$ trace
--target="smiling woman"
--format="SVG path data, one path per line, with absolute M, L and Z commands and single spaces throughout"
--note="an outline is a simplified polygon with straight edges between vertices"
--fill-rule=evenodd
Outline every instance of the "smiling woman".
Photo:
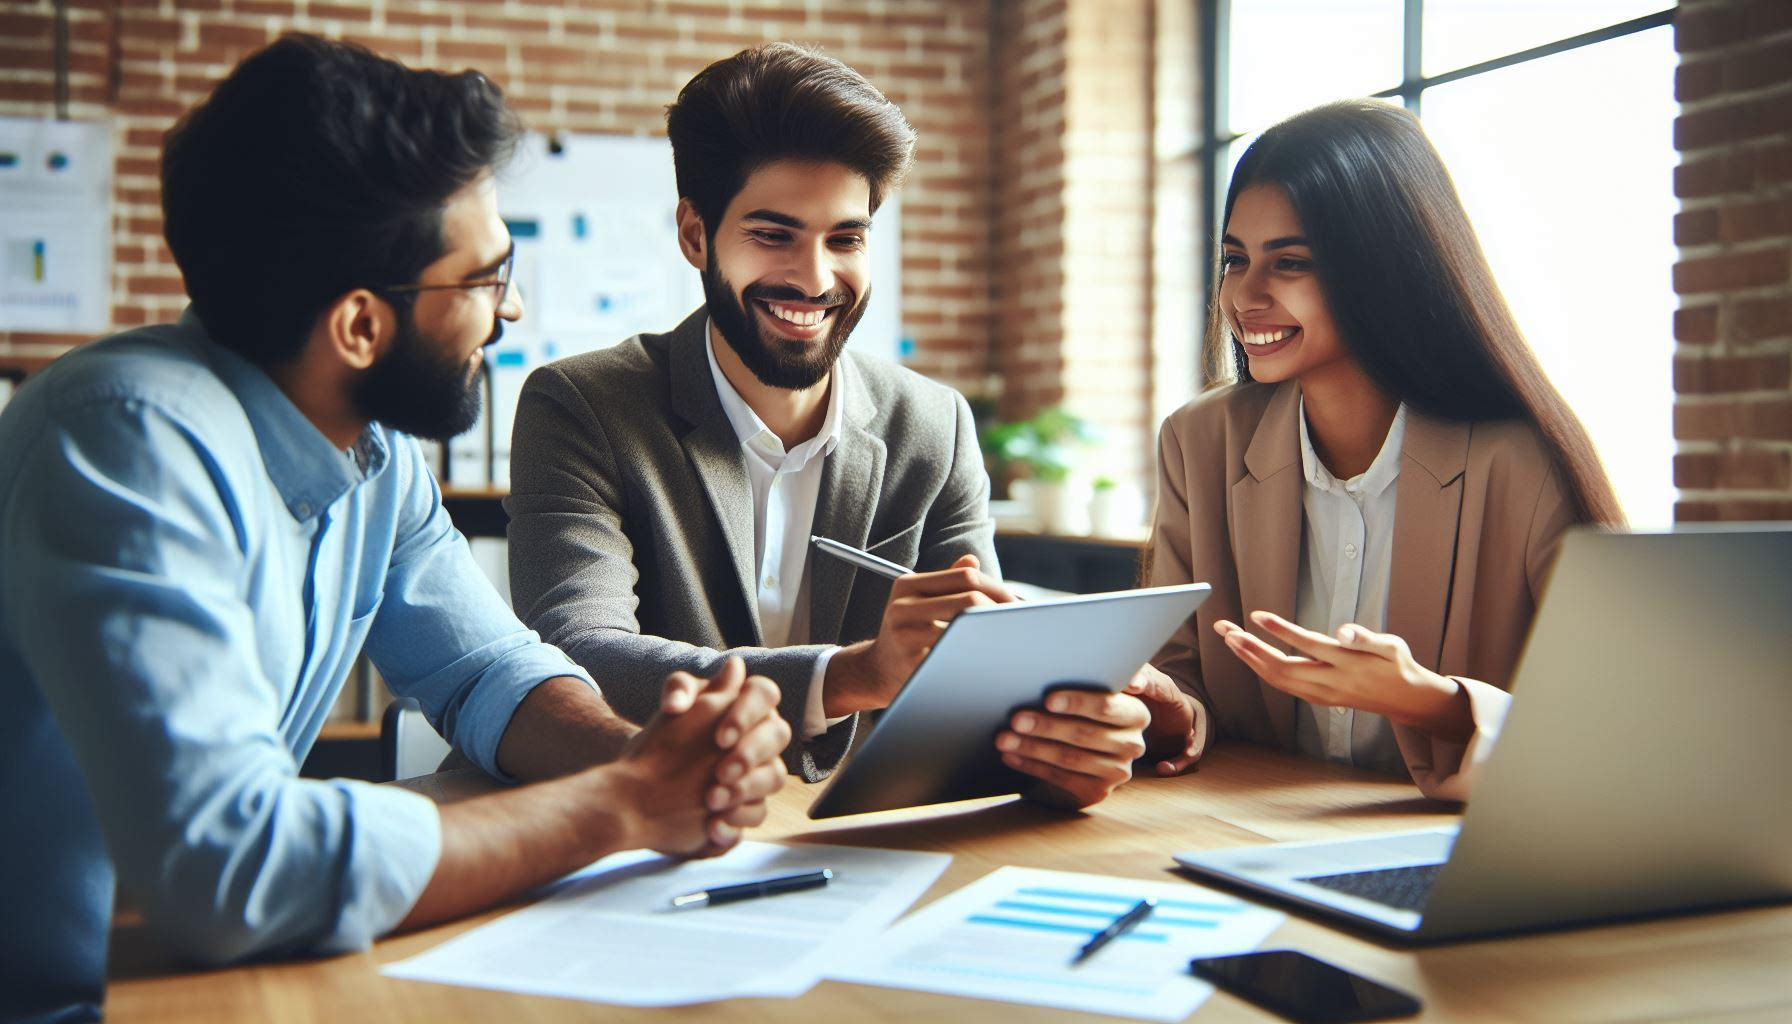
M 1226 248 L 1205 346 L 1211 379 L 1254 381 L 1262 368 L 1269 382 L 1300 377 L 1309 405 L 1332 406 L 1329 374 L 1308 380 L 1305 370 L 1318 369 L 1356 379 L 1337 396 L 1360 412 L 1378 403 L 1387 408 L 1381 431 L 1362 429 L 1378 450 L 1395 402 L 1408 404 L 1427 415 L 1465 422 L 1522 417 L 1542 436 L 1579 519 L 1615 523 L 1623 518 L 1583 427 L 1550 383 L 1507 308 L 1444 164 L 1411 113 L 1379 101 L 1343 101 L 1297 115 L 1272 128 L 1250 147 L 1235 170 L 1225 204 Z M 1291 304 L 1282 315 L 1318 315 L 1325 336 L 1313 340 L 1349 350 L 1342 364 L 1324 352 L 1311 365 L 1257 360 L 1237 332 L 1279 309 L 1258 283 L 1273 280 Z M 1271 267 L 1252 272 L 1235 231 L 1256 231 L 1258 245 L 1281 256 Z M 1316 382 L 1329 397 L 1310 394 Z
M 1324 296 L 1320 275 L 1315 274 L 1312 247 L 1285 192 L 1272 184 L 1247 187 L 1236 197 L 1223 239 L 1219 307 L 1247 358 L 1249 376 L 1264 383 L 1299 378 L 1306 392 L 1330 390 L 1333 402 L 1372 407 L 1357 410 L 1383 426 L 1392 420 L 1392 407 L 1368 383 L 1359 364 L 1346 353 Z M 1349 465 L 1336 467 L 1346 478 L 1366 468 L 1373 449 L 1342 456 Z
M 1330 104 L 1290 118 L 1265 132 L 1240 160 L 1226 197 L 1222 256 L 1205 346 L 1211 375 L 1222 385 L 1170 416 L 1161 433 L 1159 502 L 1149 553 L 1150 585 L 1212 580 L 1215 595 L 1178 631 L 1134 690 L 1152 707 L 1151 737 L 1162 775 L 1185 770 L 1221 735 L 1273 743 L 1317 757 L 1410 776 L 1428 796 L 1463 799 L 1509 707 L 1505 691 L 1562 531 L 1574 523 L 1619 524 L 1618 504 L 1580 423 L 1548 382 L 1501 298 L 1444 166 L 1411 113 L 1364 99 Z M 1239 622 L 1247 620 L 1280 646 L 1251 634 Z
M 1549 377 L 1586 426 L 1632 523 L 1653 528 L 1670 522 L 1674 510 L 1673 239 L 1668 227 L 1679 208 L 1674 191 L 1675 25 L 1690 9 L 1667 0 L 1575 0 L 1556 3 L 1497 4 L 1462 0 L 1253 0 L 1199 5 L 1213 20 L 1202 27 L 1203 65 L 1218 72 L 1201 91 L 1210 100 L 1204 145 L 1209 223 L 1215 223 L 1229 169 L 1260 129 L 1291 113 L 1332 98 L 1370 94 L 1399 102 L 1423 118 L 1427 133 L 1447 161 L 1507 301 Z M 1265 74 L 1270 67 L 1302 67 L 1301 75 Z M 1622 367 L 1624 387 L 1610 387 L 1615 367 Z M 1713 8 L 1748 5 L 1715 0 Z

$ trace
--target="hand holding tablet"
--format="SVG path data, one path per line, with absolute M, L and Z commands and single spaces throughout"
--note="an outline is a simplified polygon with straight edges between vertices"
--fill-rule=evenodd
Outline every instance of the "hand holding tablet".
M 969 608 L 957 614 L 883 714 L 869 740 L 852 756 L 809 812 L 812 819 L 1020 792 L 1032 779 L 1005 764 L 995 739 L 1023 708 L 1038 708 L 1049 691 L 1071 688 L 1115 696 L 1210 592 L 1205 583 Z

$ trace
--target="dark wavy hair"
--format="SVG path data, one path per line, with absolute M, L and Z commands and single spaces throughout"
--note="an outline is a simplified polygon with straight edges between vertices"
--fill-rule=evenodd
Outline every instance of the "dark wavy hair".
M 1621 526 L 1622 510 L 1584 427 L 1549 381 L 1500 292 L 1447 170 L 1414 116 L 1398 106 L 1371 100 L 1346 100 L 1299 113 L 1265 131 L 1248 149 L 1232 174 L 1221 223 L 1228 223 L 1238 194 L 1251 186 L 1271 185 L 1286 194 L 1315 255 L 1315 272 L 1345 347 L 1373 381 L 1388 395 L 1431 417 L 1457 421 L 1524 419 L 1538 430 L 1562 476 L 1580 521 Z M 1229 330 L 1219 305 L 1216 273 L 1204 353 L 1210 385 L 1252 380 L 1243 346 Z
M 162 159 L 162 200 L 166 237 L 197 314 L 214 340 L 264 367 L 282 364 L 297 356 L 318 316 L 336 299 L 353 288 L 408 283 L 445 252 L 440 226 L 442 210 L 453 194 L 489 173 L 512 153 L 522 127 L 495 85 L 477 72 L 416 71 L 353 44 L 293 33 L 244 59 L 202 104 L 186 114 L 166 135 Z
M 870 182 L 870 212 L 875 212 L 886 195 L 898 188 L 911 163 L 916 133 L 898 108 L 852 68 L 819 52 L 789 43 L 772 43 L 750 48 L 706 67 L 687 83 L 666 113 L 668 136 L 673 149 L 676 181 L 680 197 L 690 200 L 712 237 L 727 207 L 755 170 L 778 159 L 796 159 L 843 164 Z

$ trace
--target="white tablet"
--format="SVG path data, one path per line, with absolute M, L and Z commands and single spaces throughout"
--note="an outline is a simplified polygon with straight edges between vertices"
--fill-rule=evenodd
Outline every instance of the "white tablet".
M 972 608 L 956 616 L 877 722 L 871 735 L 836 774 L 808 812 L 814 819 L 1020 792 L 1032 779 L 1004 766 L 993 740 L 1016 709 L 1039 705 L 1046 691 L 1070 685 L 1118 692 L 1211 592 L 1207 584 L 1187 584 Z

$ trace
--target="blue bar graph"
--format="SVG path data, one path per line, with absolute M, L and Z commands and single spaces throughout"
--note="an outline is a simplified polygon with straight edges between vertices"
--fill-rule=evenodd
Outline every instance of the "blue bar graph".
M 1024 887 L 1017 890 L 1017 895 L 1046 897 L 1096 902 L 1108 905 L 1129 906 L 1136 902 L 1136 896 L 1038 887 Z M 1247 904 L 1185 901 L 1169 899 L 1159 901 L 1158 906 L 1160 910 L 1170 909 L 1209 913 L 1237 913 L 1246 909 Z
M 1023 887 L 1016 890 L 1013 897 L 1000 899 L 986 910 L 966 917 L 967 923 L 1087 936 L 1099 931 L 1113 919 L 1117 911 L 1136 904 L 1137 896 L 1042 887 Z M 1147 924 L 1127 934 L 1121 939 L 1162 943 L 1172 938 L 1167 929 L 1217 929 L 1223 921 L 1204 916 L 1186 916 L 1176 911 L 1225 915 L 1240 913 L 1246 905 L 1161 899 Z

